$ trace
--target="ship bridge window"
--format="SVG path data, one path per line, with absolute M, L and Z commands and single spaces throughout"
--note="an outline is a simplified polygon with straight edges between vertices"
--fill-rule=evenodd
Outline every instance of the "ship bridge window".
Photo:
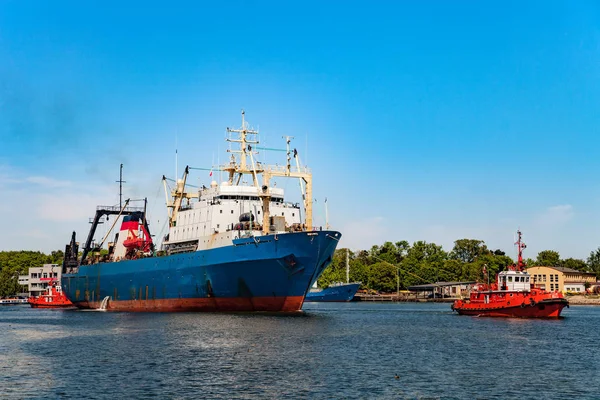
M 508 278 L 508 282 L 512 282 L 512 276 L 509 276 Z

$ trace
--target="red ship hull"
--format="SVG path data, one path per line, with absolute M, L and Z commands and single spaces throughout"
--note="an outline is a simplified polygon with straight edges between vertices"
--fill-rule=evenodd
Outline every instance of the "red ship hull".
M 286 297 L 263 297 L 243 298 L 239 297 L 233 298 L 202 298 L 139 300 L 109 300 L 106 305 L 106 311 L 112 311 L 144 312 L 199 311 L 209 312 L 214 311 L 235 311 L 293 312 L 300 312 L 304 298 L 303 296 L 288 296 Z M 81 301 L 74 304 L 79 308 L 100 309 L 102 302 Z
M 67 304 L 47 303 L 34 303 L 30 302 L 31 307 L 34 308 L 48 309 L 53 308 L 74 308 L 75 306 L 71 303 Z
M 467 315 L 485 317 L 500 317 L 523 318 L 559 318 L 564 307 L 568 307 L 568 301 L 563 298 L 558 299 L 552 299 L 544 300 L 534 305 L 528 304 L 526 305 L 512 306 L 488 304 L 482 305 L 483 304 L 460 303 L 456 302 L 451 308 L 461 315 Z

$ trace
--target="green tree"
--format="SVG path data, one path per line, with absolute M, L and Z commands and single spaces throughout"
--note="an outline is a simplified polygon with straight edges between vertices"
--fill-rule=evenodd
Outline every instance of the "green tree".
M 557 251 L 549 250 L 545 250 L 538 253 L 536 261 L 536 265 L 541 266 L 555 267 L 560 266 L 560 256 Z
M 397 251 L 397 247 L 391 242 L 384 242 L 383 246 L 379 247 L 377 252 L 374 255 L 377 260 L 384 260 L 389 263 L 393 264 L 397 263 L 400 256 Z
M 532 258 L 528 258 L 524 260 L 525 265 L 528 267 L 536 266 L 538 265 L 535 260 L 531 259 Z
M 396 290 L 397 284 L 396 278 L 397 270 L 396 266 L 388 262 L 379 262 L 371 265 L 369 277 L 368 287 L 383 292 L 392 292 Z
M 490 253 L 488 249 L 483 240 L 467 239 L 459 239 L 454 242 L 455 244 L 453 250 L 450 252 L 449 257 L 460 261 L 464 263 L 470 263 L 474 262 L 477 258 L 485 254 Z
M 584 261 L 579 259 L 569 258 L 568 259 L 562 260 L 561 259 L 560 266 L 563 267 L 568 268 L 584 272 L 588 272 L 589 268 L 588 264 Z
M 591 252 L 590 255 L 587 260 L 587 263 L 591 270 L 591 271 L 595 273 L 597 278 L 600 278 L 600 247 L 594 251 Z
M 361 282 L 361 286 L 367 287 L 369 276 L 370 267 L 362 263 L 360 259 L 356 258 L 350 260 L 350 282 Z
M 3 269 L 0 273 L 0 297 L 12 296 L 20 292 L 20 287 L 18 283 L 18 273 L 11 272 L 7 269 Z
M 346 257 L 346 249 L 337 249 L 334 254 L 331 264 L 327 267 L 318 280 L 318 286 L 322 288 L 326 288 L 333 283 L 338 282 L 346 282 L 346 269 L 345 265 Z
M 416 241 L 408 251 L 406 256 L 400 264 L 400 271 L 401 285 L 404 289 L 412 285 L 422 284 L 439 281 L 440 275 L 445 274 L 444 264 L 448 256 L 446 252 L 439 246 L 433 243 L 429 243 L 422 241 Z

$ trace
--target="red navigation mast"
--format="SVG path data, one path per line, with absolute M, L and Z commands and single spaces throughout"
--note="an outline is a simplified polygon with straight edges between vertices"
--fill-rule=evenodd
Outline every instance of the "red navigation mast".
M 526 248 L 526 244 L 521 241 L 522 234 L 520 230 L 517 231 L 518 238 L 517 242 L 515 242 L 516 247 L 517 245 L 518 253 L 518 259 L 516 267 L 517 272 L 518 271 L 524 271 L 525 263 L 523 262 L 522 251 Z

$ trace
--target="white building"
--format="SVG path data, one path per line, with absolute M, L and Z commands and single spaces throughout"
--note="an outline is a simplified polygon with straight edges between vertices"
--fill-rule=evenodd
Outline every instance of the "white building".
M 41 267 L 37 267 L 29 268 L 28 283 L 29 296 L 38 296 L 47 289 L 49 282 L 53 279 L 60 281 L 62 269 L 58 264 L 45 264 Z M 21 281 L 21 277 L 19 277 L 19 281 Z

